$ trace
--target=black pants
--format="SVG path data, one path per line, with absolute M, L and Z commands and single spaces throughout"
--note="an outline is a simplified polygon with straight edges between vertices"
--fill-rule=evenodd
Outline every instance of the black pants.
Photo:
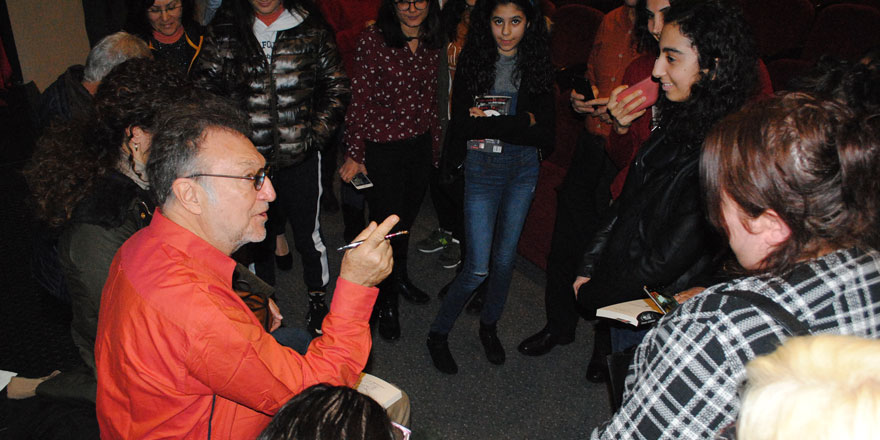
M 437 168 L 432 168 L 430 176 L 430 193 L 433 206 L 435 210 L 440 228 L 447 231 L 451 232 L 453 237 L 461 242 L 464 238 L 463 199 L 463 194 L 464 178 L 460 177 L 452 182 L 444 183 L 440 177 L 441 170 Z
M 550 331 L 557 335 L 573 335 L 581 314 L 589 319 L 595 316 L 595 310 L 582 310 L 577 306 L 572 287 L 584 252 L 600 224 L 600 218 L 607 208 L 610 198 L 609 186 L 616 170 L 605 152 L 603 139 L 583 131 L 579 139 L 569 168 L 565 178 L 558 190 L 556 217 L 547 264 L 547 283 L 545 289 L 545 301 L 547 320 Z
M 288 220 L 292 228 L 294 246 L 301 257 L 303 265 L 303 277 L 308 291 L 324 291 L 329 281 L 329 268 L 327 258 L 327 250 L 324 244 L 319 222 L 321 187 L 320 183 L 321 165 L 321 153 L 316 153 L 299 164 L 274 171 L 271 179 L 276 192 L 276 200 L 270 204 L 269 219 L 267 226 L 267 237 L 259 247 L 259 251 L 255 256 L 256 273 L 265 281 L 274 285 L 274 253 L 277 235 L 285 232 Z
M 432 140 L 429 132 L 407 140 L 384 143 L 366 142 L 365 160 L 368 176 L 374 185 L 366 194 L 369 207 L 369 216 L 372 221 L 381 222 L 389 215 L 396 214 L 401 218 L 394 230 L 410 230 L 418 213 L 428 187 L 432 163 Z M 387 297 L 391 289 L 383 288 L 392 277 L 407 278 L 407 251 L 409 242 L 408 235 L 402 238 L 396 238 L 392 241 L 394 261 L 394 267 L 389 280 L 380 285 L 380 299 L 396 302 L 396 297 Z

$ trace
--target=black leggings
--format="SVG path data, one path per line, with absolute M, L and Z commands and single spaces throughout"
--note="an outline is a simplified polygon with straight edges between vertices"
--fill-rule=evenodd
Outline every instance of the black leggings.
M 366 142 L 365 163 L 368 175 L 374 186 L 366 192 L 370 219 L 379 223 L 393 213 L 401 218 L 394 230 L 409 230 L 412 226 L 421 206 L 428 186 L 432 163 L 432 140 L 429 132 L 410 139 L 385 143 Z M 392 241 L 395 262 L 391 277 L 407 277 L 407 251 L 409 240 L 406 236 Z M 386 292 L 391 289 L 381 289 Z

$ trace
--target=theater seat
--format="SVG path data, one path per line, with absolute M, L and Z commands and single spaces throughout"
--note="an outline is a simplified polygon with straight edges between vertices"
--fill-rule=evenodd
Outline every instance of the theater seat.
M 817 14 L 815 22 L 805 42 L 802 58 L 812 63 L 816 61 L 820 56 L 827 54 L 843 60 L 857 60 L 865 51 L 880 44 L 880 11 L 870 6 L 855 4 L 835 4 L 822 8 Z
M 752 28 L 760 56 L 766 59 L 773 59 L 781 56 L 796 57 L 803 44 L 803 39 L 809 30 L 815 15 L 814 5 L 808 0 L 741 0 L 745 18 Z

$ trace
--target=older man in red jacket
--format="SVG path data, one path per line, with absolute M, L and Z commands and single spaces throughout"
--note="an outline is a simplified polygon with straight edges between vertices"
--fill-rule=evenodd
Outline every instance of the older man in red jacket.
M 324 322 L 324 335 L 312 341 L 305 357 L 277 343 L 232 289 L 233 260 L 228 256 L 241 245 L 264 239 L 267 205 L 276 195 L 265 170 L 265 160 L 244 134 L 247 124 L 240 113 L 218 98 L 207 97 L 169 109 L 163 128 L 153 135 L 148 173 L 159 206 L 150 225 L 138 232 L 121 247 L 112 264 L 102 297 L 96 346 L 98 386 L 97 409 L 102 438 L 254 438 L 268 423 L 271 416 L 291 397 L 315 383 L 353 386 L 366 362 L 371 345 L 368 321 L 378 290 L 374 286 L 390 273 L 392 251 L 384 236 L 398 220 L 393 216 L 378 226 L 373 224 L 358 236 L 366 242 L 345 255 L 329 313 Z

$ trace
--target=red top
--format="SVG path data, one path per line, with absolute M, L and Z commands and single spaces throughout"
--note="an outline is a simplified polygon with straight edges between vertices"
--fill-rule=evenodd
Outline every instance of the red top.
M 615 87 L 624 84 L 623 77 L 625 70 L 630 63 L 639 56 L 632 38 L 634 24 L 629 13 L 634 9 L 624 6 L 620 6 L 605 15 L 597 31 L 590 55 L 587 76 L 591 83 L 597 87 L 599 91 L 598 97 L 607 97 Z M 591 133 L 605 137 L 609 135 L 612 125 L 601 122 L 598 117 L 587 117 L 586 129 Z
M 172 44 L 176 42 L 183 36 L 184 32 L 184 27 L 181 25 L 175 33 L 169 36 L 167 36 L 157 31 L 153 30 L 152 34 L 153 38 L 161 43 L 166 44 Z
M 231 288 L 234 260 L 156 211 L 150 225 L 133 235 L 116 253 L 102 294 L 95 352 L 97 368 L 97 414 L 102 438 L 136 439 L 147 438 L 206 438 L 225 439 L 254 439 L 286 401 L 307 387 L 324 382 L 336 385 L 354 386 L 372 348 L 368 321 L 378 290 L 338 279 L 330 310 L 323 323 L 324 335 L 312 341 L 305 357 L 278 344 Z
M 354 63 L 354 54 L 359 35 L 368 23 L 376 20 L 381 0 L 324 0 L 316 2 L 322 14 L 335 32 L 337 47 L 342 57 L 347 72 L 352 72 Z
M 285 9 L 284 9 L 283 5 L 277 8 L 271 13 L 267 14 L 263 14 L 255 11 L 255 16 L 267 26 L 272 26 L 270 25 L 279 18 Z
M 352 101 L 345 118 L 346 129 L 344 139 L 347 150 L 346 155 L 359 163 L 364 162 L 364 140 L 376 142 L 388 142 L 410 139 L 427 131 L 431 131 L 435 165 L 439 155 L 440 124 L 437 113 L 437 76 L 439 61 L 439 49 L 426 49 L 421 43 L 414 53 L 408 47 L 392 48 L 385 45 L 384 39 L 375 26 L 369 26 L 361 35 L 355 54 L 355 66 L 351 75 L 352 87 Z

